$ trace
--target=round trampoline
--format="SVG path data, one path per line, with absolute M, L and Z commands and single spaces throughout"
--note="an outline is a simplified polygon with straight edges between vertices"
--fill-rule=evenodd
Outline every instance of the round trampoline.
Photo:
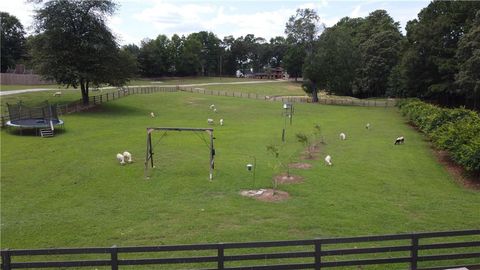
M 50 119 L 34 118 L 30 118 L 32 119 L 25 119 L 11 120 L 6 122 L 6 125 L 13 127 L 28 128 L 47 128 L 51 126 Z M 63 125 L 63 120 L 59 119 L 51 119 L 53 126 L 59 126 Z
M 39 107 L 29 107 L 25 106 L 21 101 L 17 104 L 13 105 L 7 103 L 9 114 L 9 118 L 10 120 L 6 122 L 7 126 L 14 128 L 14 130 L 19 130 L 21 135 L 23 134 L 23 130 L 33 130 L 37 136 L 39 133 L 42 137 L 46 134 L 50 134 L 50 136 L 53 136 L 53 132 L 57 126 L 63 127 L 64 122 L 58 118 L 57 109 L 57 105 L 51 105 L 46 102 Z

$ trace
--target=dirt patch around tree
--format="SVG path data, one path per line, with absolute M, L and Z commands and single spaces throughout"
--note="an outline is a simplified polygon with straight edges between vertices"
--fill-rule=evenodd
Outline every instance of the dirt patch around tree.
M 296 175 L 291 175 L 293 174 L 288 175 L 285 173 L 273 177 L 276 180 L 277 184 L 284 184 L 299 183 L 303 182 L 303 177 Z
M 308 163 L 291 163 L 287 166 L 290 168 L 301 169 L 308 169 L 312 168 L 312 165 Z
M 480 175 L 472 175 L 467 173 L 463 167 L 455 163 L 450 157 L 447 151 L 438 150 L 432 149 L 433 152 L 437 158 L 438 162 L 444 166 L 448 172 L 452 175 L 456 182 L 467 188 L 476 190 L 480 190 Z
M 321 151 L 321 147 L 320 144 L 322 143 L 317 143 L 315 144 L 310 146 L 306 148 L 305 149 L 303 153 L 300 157 L 301 159 L 306 160 L 316 160 L 318 159 L 318 155 Z
M 241 197 L 242 196 L 249 197 L 262 201 L 269 202 L 277 202 L 285 200 L 289 198 L 289 194 L 286 192 L 278 190 L 268 189 L 261 189 L 257 190 L 244 190 L 240 192 Z

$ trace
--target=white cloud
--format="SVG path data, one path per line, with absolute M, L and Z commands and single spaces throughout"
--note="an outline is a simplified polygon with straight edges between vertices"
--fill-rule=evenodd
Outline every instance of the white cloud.
M 360 5 L 358 5 L 351 11 L 350 16 L 350 17 L 355 18 L 359 17 L 363 17 L 361 10 L 362 6 Z
M 140 12 L 133 15 L 133 17 L 141 22 L 152 24 L 158 32 L 170 36 L 175 33 L 182 35 L 187 35 L 193 32 L 204 31 L 209 31 L 214 32 L 220 39 L 227 35 L 242 36 L 251 33 L 264 38 L 268 39 L 275 36 L 284 35 L 284 25 L 288 18 L 295 13 L 295 9 L 280 9 L 269 11 L 261 11 L 250 13 L 244 13 L 232 12 L 232 7 L 208 4 L 185 3 L 181 2 L 175 4 L 164 2 L 158 3 Z
M 26 1 L 20 0 L 9 0 L 5 1 L 0 1 L 0 10 L 16 17 L 19 19 L 27 33 L 31 33 L 33 30 L 31 27 L 33 22 L 34 8 L 33 4 L 27 4 Z

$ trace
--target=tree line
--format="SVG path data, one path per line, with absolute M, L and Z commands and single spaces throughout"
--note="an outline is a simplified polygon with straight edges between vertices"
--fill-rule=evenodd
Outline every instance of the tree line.
M 405 36 L 400 30 L 399 24 L 384 10 L 377 10 L 362 18 L 343 17 L 332 28 L 322 25 L 316 11 L 309 9 L 299 9 L 285 24 L 285 37 L 279 36 L 269 40 L 250 34 L 239 37 L 227 36 L 221 39 L 211 32 L 202 31 L 183 36 L 175 34 L 171 37 L 161 34 L 154 39 L 143 39 L 139 46 L 133 44 L 119 46 L 105 23 L 105 18 L 115 11 L 116 5 L 111 1 L 86 0 L 82 1 L 52 0 L 44 3 L 35 16 L 35 34 L 26 38 L 23 27 L 17 19 L 4 12 L 0 13 L 2 26 L 2 72 L 16 63 L 23 61 L 45 76 L 60 83 L 84 88 L 88 97 L 88 86 L 103 83 L 120 85 L 133 76 L 150 77 L 177 76 L 234 76 L 237 70 L 248 72 L 262 72 L 269 68 L 282 67 L 294 78 L 303 77 L 303 89 L 312 95 L 313 102 L 318 100 L 317 91 L 325 91 L 332 94 L 363 98 L 376 97 L 417 97 L 452 106 L 464 105 L 471 108 L 480 108 L 480 1 L 433 1 L 418 14 L 418 18 L 407 23 Z

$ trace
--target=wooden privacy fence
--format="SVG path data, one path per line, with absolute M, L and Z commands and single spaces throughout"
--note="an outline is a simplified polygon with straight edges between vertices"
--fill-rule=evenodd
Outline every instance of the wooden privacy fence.
M 104 266 L 115 270 L 122 266 L 151 265 L 163 265 L 168 269 L 175 267 L 188 267 L 188 269 L 276 269 L 321 269 L 353 266 L 382 265 L 383 269 L 390 269 L 387 265 L 399 264 L 403 269 L 420 270 L 431 270 L 458 267 L 467 267 L 471 269 L 480 269 L 480 230 L 436 232 L 358 237 L 262 242 L 205 244 L 162 246 L 91 248 L 26 249 L 9 250 L 5 249 L 1 251 L 2 265 L 3 270 L 30 268 L 45 268 L 94 267 Z M 97 259 L 72 260 L 72 256 L 87 255 L 96 255 Z M 71 260 L 57 260 L 59 255 L 68 255 Z M 41 256 L 42 261 L 31 261 L 37 256 Z M 428 266 L 419 265 L 429 261 Z M 175 255 L 180 251 L 184 256 Z M 279 252 L 278 248 L 287 249 Z M 271 250 L 277 247 L 276 253 Z M 149 256 L 156 253 L 157 257 Z M 436 265 L 443 262 L 444 266 Z M 56 260 L 49 260 L 53 256 Z M 21 257 L 23 261 L 16 259 Z
M 53 81 L 44 80 L 41 76 L 34 74 L 26 74 L 6 73 L 0 73 L 0 78 L 1 84 L 6 85 L 36 85 L 55 84 L 55 82 Z

